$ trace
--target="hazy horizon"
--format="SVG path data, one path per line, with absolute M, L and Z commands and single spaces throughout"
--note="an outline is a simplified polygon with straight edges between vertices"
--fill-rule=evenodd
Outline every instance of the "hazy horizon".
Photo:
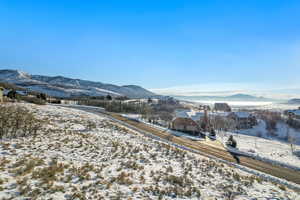
M 171 88 L 163 88 L 149 89 L 158 94 L 164 95 L 177 96 L 184 96 L 188 97 L 201 96 L 215 96 L 224 97 L 239 94 L 245 94 L 254 96 L 258 97 L 262 97 L 276 99 L 280 99 L 284 100 L 294 98 L 300 98 L 300 88 L 294 87 L 285 88 L 280 86 L 276 87 L 269 87 L 265 85 L 255 87 L 250 85 L 230 84 L 226 84 L 222 83 L 216 84 L 208 84 L 198 85 L 170 87 Z

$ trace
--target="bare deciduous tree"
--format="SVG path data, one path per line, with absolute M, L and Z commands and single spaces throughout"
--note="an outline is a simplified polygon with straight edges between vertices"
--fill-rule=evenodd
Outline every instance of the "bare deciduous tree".
M 290 133 L 290 129 L 291 128 L 287 127 L 287 139 L 290 144 L 291 148 L 291 153 L 294 153 L 295 149 L 294 144 L 296 142 L 296 138 L 292 135 Z

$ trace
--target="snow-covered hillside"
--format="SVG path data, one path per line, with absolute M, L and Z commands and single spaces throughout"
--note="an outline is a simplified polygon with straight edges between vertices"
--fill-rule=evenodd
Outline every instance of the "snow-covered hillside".
M 15 84 L 19 86 L 33 90 L 33 91 L 42 92 L 52 96 L 64 97 L 89 95 L 90 96 L 105 96 L 109 94 L 113 96 L 126 96 L 132 98 L 145 98 L 155 96 L 155 94 L 139 86 L 132 85 L 120 86 L 115 85 L 89 81 L 58 76 L 53 77 L 37 75 L 30 75 L 24 72 L 16 70 L 0 70 L 0 82 L 6 82 Z
M 300 131 L 292 128 L 288 128 L 287 124 L 281 123 L 277 123 L 277 129 L 272 135 L 266 130 L 266 126 L 264 120 L 259 120 L 258 125 L 251 129 L 240 130 L 234 133 L 228 132 L 218 131 L 218 139 L 222 141 L 225 144 L 229 136 L 233 135 L 238 145 L 239 150 L 252 154 L 253 156 L 257 156 L 285 164 L 295 167 L 300 168 Z M 293 144 L 291 148 L 291 143 Z
M 152 140 L 112 122 L 100 116 L 68 108 L 55 107 L 50 105 L 42 106 L 27 104 L 21 104 L 34 112 L 37 116 L 45 121 L 45 129 L 36 136 L 21 138 L 0 140 L 0 199 L 219 199 L 264 199 L 271 198 L 299 200 L 300 194 L 285 187 L 266 182 L 255 176 L 202 156 L 174 148 L 166 144 Z

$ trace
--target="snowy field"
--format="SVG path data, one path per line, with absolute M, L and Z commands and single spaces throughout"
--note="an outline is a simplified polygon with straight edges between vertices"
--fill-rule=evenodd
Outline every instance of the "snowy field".
M 264 121 L 260 120 L 258 125 L 252 129 L 242 130 L 238 131 L 238 133 L 220 132 L 218 134 L 220 140 L 224 143 L 226 142 L 229 135 L 233 135 L 237 142 L 239 150 L 255 155 L 265 158 L 281 162 L 293 166 L 300 168 L 300 132 L 290 128 L 288 132 L 286 124 L 280 123 L 277 124 L 277 131 L 275 132 L 276 136 L 269 135 L 266 129 Z M 291 144 L 287 140 L 287 133 L 294 139 L 293 151 L 292 153 Z
M 260 178 L 237 169 L 204 157 L 177 149 L 166 144 L 152 140 L 118 125 L 100 116 L 68 108 L 55 107 L 50 105 L 42 106 L 27 104 L 20 104 L 35 112 L 37 116 L 45 121 L 44 130 L 34 136 L 12 139 L 0 139 L 0 199 L 94 199 L 221 199 L 264 199 L 271 198 L 299 200 L 300 194 L 285 187 L 261 180 Z

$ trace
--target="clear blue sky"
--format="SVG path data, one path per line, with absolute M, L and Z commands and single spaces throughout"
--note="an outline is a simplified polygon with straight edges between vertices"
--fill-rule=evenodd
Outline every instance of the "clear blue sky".
M 0 0 L 0 68 L 19 69 L 34 74 L 59 75 L 117 84 L 136 84 L 149 88 L 166 88 L 174 86 L 204 85 L 215 84 L 258 85 L 272 87 L 280 87 L 299 86 L 300 75 L 300 1 L 285 0 L 238 0 L 234 1 L 226 0 L 193 1 L 183 0 L 158 1 L 154 0 L 103 1 L 65 0 L 34 1 L 26 0 Z

